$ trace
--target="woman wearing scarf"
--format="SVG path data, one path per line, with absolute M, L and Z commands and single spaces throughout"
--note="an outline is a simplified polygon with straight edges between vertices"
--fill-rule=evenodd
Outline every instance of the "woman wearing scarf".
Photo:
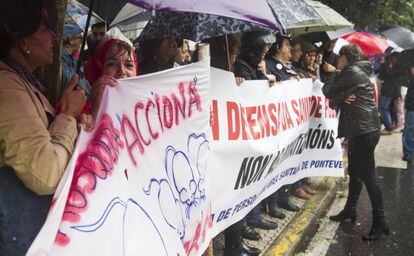
M 85 92 L 80 89 L 74 90 L 77 83 L 77 76 L 73 77 L 63 94 L 60 102 L 62 110 L 58 115 L 44 95 L 45 87 L 34 77 L 33 72 L 36 68 L 51 64 L 53 55 L 52 49 L 56 38 L 54 31 L 50 28 L 48 14 L 41 0 L 26 1 L 22 0 L 6 1 L 0 10 L 0 144 L 0 255 L 24 255 L 43 223 L 50 206 L 52 197 L 47 195 L 53 194 L 62 176 L 73 151 L 78 132 L 77 121 L 86 101 Z

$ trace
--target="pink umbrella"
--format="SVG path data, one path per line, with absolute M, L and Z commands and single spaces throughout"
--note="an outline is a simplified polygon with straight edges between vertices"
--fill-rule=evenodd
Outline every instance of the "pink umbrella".
M 167 11 L 190 12 L 213 14 L 252 22 L 262 25 L 271 29 L 277 30 L 280 27 L 273 14 L 266 0 L 240 0 L 234 1 L 212 0 L 178 0 L 128 0 L 129 2 L 142 7 L 148 10 L 163 12 Z
M 354 32 L 341 37 L 351 44 L 355 44 L 359 46 L 363 52 L 367 57 L 379 54 L 383 54 L 386 50 L 386 49 L 390 47 L 386 40 L 383 38 L 377 35 L 365 32 Z

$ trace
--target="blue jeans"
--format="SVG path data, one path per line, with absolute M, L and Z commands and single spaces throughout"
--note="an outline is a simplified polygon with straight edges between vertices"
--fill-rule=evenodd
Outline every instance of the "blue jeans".
M 46 219 L 52 200 L 52 196 L 39 196 L 30 190 L 26 188 L 15 174 L 13 169 L 9 167 L 4 166 L 0 168 L 0 255 L 9 256 L 19 256 L 24 255 L 37 235 Z
M 414 110 L 410 110 L 406 109 L 405 116 L 405 124 L 403 133 L 402 138 L 403 149 L 403 153 L 405 157 L 410 157 L 414 156 Z
M 393 97 L 387 97 L 381 96 L 383 97 L 380 97 L 379 107 L 380 107 L 381 120 L 384 125 L 386 130 L 391 131 L 393 130 L 391 112 L 393 108 Z

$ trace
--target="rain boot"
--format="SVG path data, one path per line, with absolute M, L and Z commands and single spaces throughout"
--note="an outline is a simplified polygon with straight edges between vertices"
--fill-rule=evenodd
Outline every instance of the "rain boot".
M 370 232 L 362 237 L 362 240 L 367 241 L 373 241 L 378 240 L 378 239 L 383 233 L 388 236 L 389 234 L 389 228 L 386 222 L 383 208 L 380 208 L 373 210 L 373 223 Z

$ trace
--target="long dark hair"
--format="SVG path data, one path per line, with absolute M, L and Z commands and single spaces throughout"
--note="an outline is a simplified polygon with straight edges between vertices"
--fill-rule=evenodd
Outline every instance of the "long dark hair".
M 263 36 L 267 35 L 268 33 L 260 31 L 255 31 L 257 32 L 250 32 L 244 33 L 241 39 L 241 44 L 240 53 L 239 57 L 245 61 L 251 66 L 254 68 L 257 68 L 259 63 L 261 62 L 264 55 L 264 50 L 267 44 L 265 42 L 263 38 Z
M 25 37 L 35 33 L 39 28 L 42 22 L 42 21 L 47 22 L 43 16 L 44 2 L 43 0 L 13 0 L 11 1 L 2 1 L 2 6 L 0 9 L 0 59 L 7 57 L 12 46 L 17 43 Z

